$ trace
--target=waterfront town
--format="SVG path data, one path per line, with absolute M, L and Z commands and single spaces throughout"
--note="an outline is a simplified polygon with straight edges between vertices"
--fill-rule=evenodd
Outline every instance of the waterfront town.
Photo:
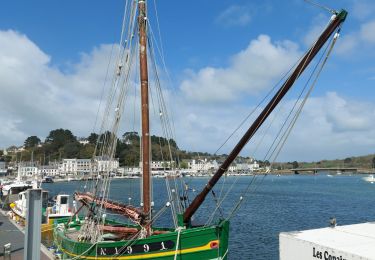
M 92 178 L 104 173 L 109 172 L 116 178 L 135 178 L 141 176 L 141 164 L 132 167 L 126 166 L 120 167 L 118 158 L 112 159 L 105 157 L 97 156 L 92 159 L 64 158 L 60 160 L 50 161 L 47 166 L 42 164 L 38 161 L 16 162 L 0 162 L 0 176 L 4 176 L 9 175 L 18 176 L 23 179 L 42 179 L 46 177 L 50 177 L 59 180 L 78 180 Z M 174 167 L 174 162 L 168 161 L 152 161 L 151 164 L 152 175 L 156 177 L 166 177 L 172 175 L 183 176 L 204 176 L 209 175 L 219 168 L 219 162 L 216 160 L 210 160 L 206 159 L 195 159 L 184 161 L 185 167 Z M 269 171 L 269 168 L 262 168 L 255 159 L 251 158 L 245 161 L 239 161 L 230 166 L 228 170 L 228 174 L 233 174 L 248 175 L 254 172 L 265 171 Z M 5 149 L 5 154 L 7 153 Z

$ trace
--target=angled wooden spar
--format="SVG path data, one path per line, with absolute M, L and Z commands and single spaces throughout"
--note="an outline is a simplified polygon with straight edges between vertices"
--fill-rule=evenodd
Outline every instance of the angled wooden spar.
M 319 37 L 316 43 L 305 55 L 289 78 L 284 83 L 275 95 L 260 114 L 247 131 L 237 144 L 229 155 L 203 189 L 200 194 L 198 194 L 187 209 L 185 210 L 183 218 L 185 223 L 189 223 L 192 216 L 197 210 L 203 202 L 207 195 L 225 172 L 246 144 L 256 132 L 278 104 L 312 60 L 328 40 L 330 37 L 346 18 L 347 14 L 346 10 L 342 10 L 337 13 L 328 26 Z

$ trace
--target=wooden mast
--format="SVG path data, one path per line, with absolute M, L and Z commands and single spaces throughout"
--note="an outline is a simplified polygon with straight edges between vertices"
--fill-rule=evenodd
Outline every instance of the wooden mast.
M 203 189 L 200 194 L 198 194 L 187 209 L 185 210 L 183 218 L 185 223 L 189 223 L 192 216 L 203 202 L 206 196 L 211 190 L 221 177 L 227 170 L 230 165 L 250 139 L 256 132 L 278 104 L 302 73 L 333 33 L 341 24 L 345 19 L 348 13 L 344 10 L 341 10 L 331 22 L 322 34 L 321 34 L 316 43 L 305 55 L 289 78 L 285 82 L 275 95 L 260 114 L 237 144 L 229 155 Z
M 146 215 L 146 225 L 147 235 L 150 235 L 150 230 L 151 228 L 149 224 L 151 217 L 151 205 L 150 172 L 150 140 L 149 117 L 148 76 L 147 53 L 147 19 L 146 0 L 139 0 L 138 3 L 139 17 L 138 15 L 139 37 L 139 44 L 140 66 L 141 97 L 142 133 L 142 166 L 143 172 L 142 177 L 143 210 Z

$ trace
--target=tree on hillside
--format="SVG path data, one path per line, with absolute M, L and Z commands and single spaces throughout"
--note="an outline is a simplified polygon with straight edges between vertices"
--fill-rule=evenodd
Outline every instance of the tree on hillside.
M 375 157 L 373 157 L 372 162 L 372 168 L 375 168 Z
M 66 144 L 72 142 L 77 142 L 77 140 L 70 130 L 64 129 L 51 130 L 45 141 L 48 144 L 52 145 L 53 148 L 57 149 L 62 147 Z
M 77 142 L 69 142 L 63 146 L 63 150 L 64 158 L 75 158 L 79 157 L 80 149 L 81 145 Z
M 348 164 L 352 162 L 352 160 L 349 156 L 348 158 L 345 158 L 344 161 L 345 164 Z
M 122 135 L 122 139 L 125 144 L 130 145 L 132 144 L 135 145 L 139 143 L 139 138 L 140 138 L 137 132 L 126 132 Z
M 181 161 L 180 164 L 180 168 L 185 169 L 189 168 L 188 167 L 188 163 L 185 161 Z
M 112 139 L 117 137 L 109 131 L 107 131 L 102 134 L 101 134 L 98 136 L 99 144 L 107 144 L 111 141 L 113 141 Z
M 94 144 L 95 145 L 99 136 L 99 135 L 95 133 L 91 133 L 89 137 L 88 136 L 88 140 L 90 144 Z
M 80 149 L 78 158 L 83 159 L 88 159 L 93 157 L 95 150 L 95 145 L 89 144 L 90 145 L 81 146 L 81 149 Z
M 31 136 L 27 138 L 24 142 L 24 143 L 25 148 L 32 148 L 38 146 L 41 142 L 40 138 L 39 138 L 36 136 Z
M 299 165 L 297 161 L 293 161 L 292 163 L 292 167 L 295 169 L 299 167 Z

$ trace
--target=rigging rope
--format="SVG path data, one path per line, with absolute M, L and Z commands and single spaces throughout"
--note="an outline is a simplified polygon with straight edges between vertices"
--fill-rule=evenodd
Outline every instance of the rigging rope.
M 303 108 L 307 100 L 315 86 L 320 75 L 329 57 L 338 38 L 339 34 L 340 28 L 339 28 L 326 48 L 321 57 L 325 56 L 325 57 L 319 68 L 319 69 L 314 78 L 314 80 L 310 86 L 310 87 L 294 116 L 288 127 L 284 133 L 281 144 L 279 147 L 271 165 L 274 163 L 281 150 L 290 134 L 297 120 L 300 115 Z M 242 194 L 239 201 L 235 205 L 227 219 L 231 218 L 239 208 L 248 194 L 249 189 L 250 185 L 246 189 Z M 266 176 L 267 175 L 263 175 L 263 177 L 255 188 L 254 191 L 258 188 Z M 327 51 L 328 48 L 328 53 Z M 315 68 L 314 71 L 315 73 Z
M 273 163 L 276 159 L 278 155 L 286 141 L 297 119 L 300 114 L 305 103 L 312 90 L 315 85 L 320 74 L 329 56 L 338 37 L 338 33 L 340 28 L 333 38 L 330 45 L 328 44 L 320 59 L 318 63 L 313 70 L 313 75 L 318 65 L 321 61 L 327 50 L 328 46 L 330 46 L 329 50 L 325 58 L 323 63 L 322 63 L 318 73 L 315 78 L 315 79 L 310 88 L 303 101 L 299 107 L 296 113 L 287 129 L 287 134 L 283 136 L 282 140 L 283 140 L 282 144 L 279 146 L 279 150 L 274 158 Z M 240 197 L 240 199 L 233 209 L 229 217 L 231 217 L 238 209 L 240 205 L 243 201 L 246 194 L 248 193 L 250 186 L 254 181 L 256 175 L 254 175 L 248 186 Z M 225 198 L 227 194 L 225 194 L 224 198 L 217 204 L 215 209 L 208 220 L 205 225 L 208 225 L 213 219 L 213 217 L 217 209 L 221 204 Z M 311 74 L 308 81 L 302 91 L 298 99 L 300 98 L 312 76 Z M 297 100 L 291 112 L 294 110 L 295 106 L 298 101 Z M 264 175 L 259 184 L 261 183 L 266 175 Z M 237 177 L 233 183 L 237 182 L 238 175 Z M 233 184 L 232 185 L 229 190 L 233 189 Z M 297 77 L 298 78 L 301 73 L 301 70 Z M 271 146 L 272 148 L 274 141 Z M 314 46 L 316 43 L 314 41 Z M 255 191 L 257 187 L 253 190 Z M 266 156 L 267 158 L 268 151 Z

